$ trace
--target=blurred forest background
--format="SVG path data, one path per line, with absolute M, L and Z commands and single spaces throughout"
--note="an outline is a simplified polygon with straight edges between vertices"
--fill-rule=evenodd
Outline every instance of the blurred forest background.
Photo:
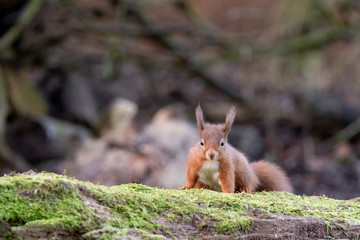
M 348 0 L 154 0 L 1 0 L 0 8 L 0 174 L 32 169 L 52 171 L 107 185 L 135 182 L 167 188 L 177 188 L 185 183 L 186 152 L 198 139 L 194 113 L 195 106 L 201 102 L 207 121 L 222 122 L 231 105 L 235 105 L 237 110 L 236 122 L 230 134 L 230 142 L 245 152 L 251 161 L 263 158 L 281 165 L 289 175 L 298 194 L 321 195 L 344 199 L 360 196 L 360 69 L 358 65 L 360 58 L 360 2 Z

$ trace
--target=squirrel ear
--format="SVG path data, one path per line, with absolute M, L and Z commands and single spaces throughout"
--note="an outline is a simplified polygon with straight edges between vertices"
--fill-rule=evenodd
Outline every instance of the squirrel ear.
M 235 108 L 233 105 L 227 114 L 224 126 L 224 130 L 223 130 L 226 137 L 227 137 L 228 134 L 231 128 L 235 118 L 236 113 Z
M 203 112 L 201 108 L 200 103 L 196 108 L 196 112 L 197 126 L 201 137 L 202 132 L 204 128 L 204 125 Z

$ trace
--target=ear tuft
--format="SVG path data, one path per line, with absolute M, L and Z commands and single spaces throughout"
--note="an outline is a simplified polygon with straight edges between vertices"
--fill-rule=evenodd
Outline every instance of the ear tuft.
M 236 107 L 232 106 L 226 116 L 226 118 L 224 126 L 224 133 L 227 138 L 227 136 L 231 128 L 235 118 L 236 113 L 235 108 Z
M 197 126 L 201 137 L 202 133 L 202 132 L 204 128 L 204 123 L 203 112 L 201 108 L 200 103 L 196 108 L 195 114 L 196 112 Z

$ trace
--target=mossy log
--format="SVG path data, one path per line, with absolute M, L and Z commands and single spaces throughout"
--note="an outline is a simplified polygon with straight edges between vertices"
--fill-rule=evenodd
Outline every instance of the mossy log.
M 250 194 L 243 193 L 235 194 L 226 194 L 205 190 L 169 190 L 159 189 L 137 184 L 127 184 L 118 186 L 108 187 L 80 181 L 66 176 L 47 173 L 39 173 L 29 172 L 24 174 L 16 174 L 0 177 L 0 238 L 5 239 L 189 239 L 305 239 L 349 238 L 354 239 L 359 238 L 360 230 L 360 199 L 346 200 L 337 200 L 321 196 L 301 196 L 280 192 L 266 192 Z

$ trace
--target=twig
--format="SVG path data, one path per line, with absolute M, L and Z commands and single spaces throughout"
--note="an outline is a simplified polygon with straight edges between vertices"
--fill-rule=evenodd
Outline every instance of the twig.
M 337 133 L 337 134 L 332 137 L 331 137 L 329 141 L 332 142 L 336 143 L 343 142 L 347 141 L 356 135 L 360 133 L 360 118 L 359 118 L 353 122 L 343 129 Z
M 291 38 L 280 42 L 270 46 L 260 47 L 256 47 L 249 45 L 242 45 L 243 47 L 238 46 L 242 46 L 238 44 L 229 44 L 229 47 L 217 58 L 222 59 L 224 58 L 232 60 L 240 60 L 249 59 L 249 57 L 272 55 L 276 54 L 281 55 L 286 55 L 301 54 L 322 48 L 338 40 L 343 39 L 348 39 L 346 40 L 357 38 L 360 36 L 360 26 L 354 26 L 352 27 L 334 27 L 323 31 L 315 30 L 305 35 Z M 242 54 L 244 49 L 251 54 Z
M 38 11 L 45 1 L 46 0 L 33 0 L 28 2 L 28 4 L 17 21 L 17 23 L 9 30 L 6 33 L 0 40 L 0 51 L 1 51 L 9 47 L 19 36 L 23 30 L 26 25 L 30 22 Z
M 204 27 L 205 26 L 204 22 L 205 23 L 204 19 L 199 15 L 188 0 L 183 0 L 175 3 L 175 5 L 179 7 L 179 9 L 183 11 L 190 20 L 191 21 L 195 24 L 199 26 Z
M 200 77 L 209 86 L 218 90 L 239 103 L 245 105 L 246 101 L 240 92 L 215 77 L 210 75 L 204 68 L 205 64 L 201 61 L 195 61 L 186 50 L 185 48 L 171 41 L 169 37 L 166 33 L 154 31 L 152 37 L 160 43 L 164 47 L 169 50 L 178 57 L 180 65 L 191 73 Z M 141 12 L 135 2 L 130 2 L 129 9 L 147 29 L 156 29 L 155 23 L 146 17 L 144 13 Z

